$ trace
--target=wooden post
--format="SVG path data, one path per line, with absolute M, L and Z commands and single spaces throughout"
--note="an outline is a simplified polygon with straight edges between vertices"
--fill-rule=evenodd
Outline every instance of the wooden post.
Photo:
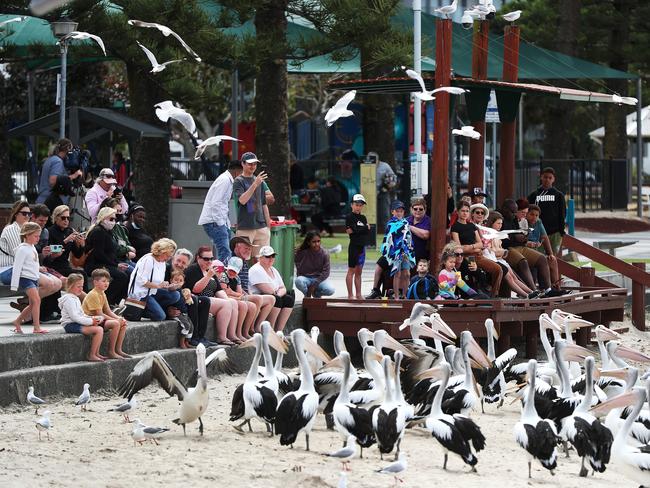
M 498 183 L 497 188 L 498 194 L 495 198 L 496 205 L 501 205 L 505 198 L 515 198 L 515 183 L 514 179 L 515 171 L 515 149 L 516 131 L 517 127 L 516 120 L 501 120 L 500 152 L 499 162 L 497 171 L 498 177 Z M 503 81 L 510 82 L 518 82 L 519 43 L 520 39 L 520 27 L 513 25 L 507 25 L 505 29 L 504 44 Z M 493 167 L 497 163 L 493 160 Z
M 468 187 L 469 191 L 476 187 L 484 187 L 484 166 L 485 136 L 486 130 L 485 117 L 483 113 L 483 117 L 479 120 L 473 120 L 471 124 L 478 133 L 482 134 L 478 140 L 470 139 L 469 148 L 469 166 Z M 473 37 L 472 68 L 472 78 L 480 80 L 487 79 L 488 44 L 489 20 L 481 20 L 474 23 L 475 27 Z
M 441 253 L 446 241 L 446 215 L 448 170 L 449 138 L 450 131 L 449 122 L 450 96 L 447 92 L 436 93 L 434 124 L 434 148 L 430 179 L 431 211 L 430 256 L 431 265 L 430 269 L 434 270 L 438 269 Z M 452 21 L 448 19 L 436 19 L 436 56 L 435 87 L 450 86 L 451 64 Z
M 632 280 L 632 321 L 634 326 L 639 330 L 644 331 L 646 330 L 645 321 L 645 286 L 639 282 Z M 633 266 L 637 267 L 645 271 L 646 267 L 645 262 L 633 262 Z

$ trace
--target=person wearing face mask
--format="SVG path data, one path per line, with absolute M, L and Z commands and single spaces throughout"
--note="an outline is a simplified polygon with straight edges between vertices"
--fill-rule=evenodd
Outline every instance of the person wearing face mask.
M 131 274 L 135 266 L 134 260 L 136 255 L 135 248 L 130 244 L 127 228 L 121 223 L 124 221 L 124 217 L 120 201 L 118 198 L 108 198 L 102 204 L 102 208 L 106 207 L 114 209 L 116 212 L 116 225 L 113 227 L 112 232 L 113 238 L 117 245 L 117 257 L 119 262 L 123 262 L 128 265 L 127 274 Z
M 129 278 L 126 273 L 128 264 L 118 262 L 117 253 L 118 247 L 113 237 L 112 231 L 116 224 L 116 209 L 104 207 L 98 213 L 94 224 L 87 233 L 85 250 L 87 254 L 86 262 L 84 267 L 87 275 L 91 275 L 92 271 L 99 268 L 105 268 L 111 276 L 111 282 L 106 294 L 110 305 L 117 305 L 121 299 L 126 297 Z
M 85 195 L 85 201 L 91 220 L 94 220 L 100 210 L 102 202 L 107 198 L 112 197 L 117 186 L 117 182 L 113 172 L 110 168 L 103 168 L 100 172 L 95 184 Z M 123 195 L 121 195 L 120 203 L 124 212 L 128 212 L 128 205 Z
M 146 210 L 142 205 L 134 204 L 129 214 L 129 220 L 125 226 L 127 230 L 130 243 L 135 248 L 136 256 L 136 261 L 141 257 L 149 252 L 154 241 L 152 237 L 147 234 L 143 227 L 144 227 L 146 219 Z

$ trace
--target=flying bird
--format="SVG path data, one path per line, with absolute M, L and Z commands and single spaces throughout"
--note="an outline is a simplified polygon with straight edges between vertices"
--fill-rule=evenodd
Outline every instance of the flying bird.
M 415 96 L 416 96 L 422 100 L 426 101 L 430 101 L 434 99 L 433 94 L 432 96 L 433 91 L 427 91 L 426 88 L 425 83 L 421 75 L 415 71 L 411 69 L 406 69 L 406 67 L 402 67 L 405 71 L 408 77 L 417 81 L 421 88 L 421 92 L 415 92 Z
M 501 16 L 507 21 L 513 23 L 519 19 L 521 15 L 522 11 L 520 10 L 516 10 L 511 12 L 510 12 Z
M 89 389 L 89 384 L 85 383 L 83 387 L 83 391 L 82 393 L 75 404 L 76 405 L 81 407 L 81 410 L 86 411 L 87 407 L 87 404 L 90 403 L 90 398 L 91 400 Z
M 28 17 L 26 16 L 17 16 L 19 17 L 14 17 L 4 21 L 0 22 L 0 27 L 7 25 L 11 23 L 17 22 L 21 22 L 25 21 Z
M 51 411 L 45 411 L 42 417 L 35 421 L 35 426 L 38 431 L 39 441 L 41 440 L 41 432 L 46 431 L 47 439 L 50 440 L 49 431 L 52 426 L 50 420 L 49 416 Z
M 451 134 L 460 136 L 467 137 L 477 140 L 480 139 L 481 135 L 478 131 L 474 130 L 474 126 L 464 126 L 459 129 L 453 129 Z
M 435 12 L 445 16 L 445 18 L 449 18 L 449 16 L 454 14 L 457 8 L 457 0 L 453 0 L 453 1 L 450 5 L 441 7 L 436 9 L 435 8 Z
M 444 86 L 433 90 L 431 93 L 434 94 L 440 92 L 446 92 L 452 95 L 460 95 L 470 90 L 468 90 L 458 87 L 448 86 Z
M 61 41 L 66 41 L 70 39 L 81 39 L 79 40 L 91 39 L 95 41 L 101 48 L 105 56 L 107 55 L 105 47 L 103 40 L 99 36 L 85 32 L 78 31 L 74 31 L 66 35 L 61 38 Z
M 164 70 L 169 64 L 180 62 L 185 60 L 186 58 L 167 61 L 161 64 L 157 60 L 154 54 L 147 48 L 138 41 L 136 41 L 137 43 L 146 55 L 152 66 L 151 73 L 158 73 Z
M 35 406 L 35 415 L 39 414 L 38 413 L 38 409 L 40 405 L 44 405 L 46 402 L 34 394 L 34 387 L 30 385 L 29 390 L 27 396 L 27 400 L 31 405 Z
M 168 100 L 159 103 L 155 105 L 157 117 L 163 122 L 167 122 L 169 118 L 175 119 L 183 125 L 190 134 L 196 135 L 196 125 L 192 116 L 184 110 L 178 107 L 174 106 L 173 102 Z
M 179 41 L 183 47 L 197 62 L 201 62 L 201 59 L 195 51 L 176 33 L 168 27 L 164 25 L 155 23 L 144 22 L 139 20 L 129 20 L 128 24 L 133 26 L 147 28 L 153 28 L 157 29 L 166 37 L 171 35 Z
M 617 104 L 620 105 L 624 104 L 629 105 L 637 105 L 638 103 L 638 99 L 633 97 L 624 97 L 617 94 L 613 94 L 615 95 L 612 95 L 612 102 Z
M 211 145 L 219 145 L 223 141 L 239 141 L 241 140 L 225 135 L 219 135 L 217 136 L 213 136 L 208 138 L 198 145 L 195 154 L 194 159 L 199 159 L 204 152 L 207 147 Z
M 347 108 L 352 101 L 356 95 L 356 90 L 351 90 L 339 99 L 334 106 L 329 109 L 324 118 L 327 123 L 328 128 L 329 127 L 340 118 L 352 116 L 355 114 Z

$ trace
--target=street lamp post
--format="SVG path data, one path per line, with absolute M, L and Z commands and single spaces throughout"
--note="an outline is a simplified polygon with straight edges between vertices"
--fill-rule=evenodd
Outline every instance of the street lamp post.
M 76 30 L 78 23 L 72 21 L 66 18 L 59 21 L 51 22 L 51 28 L 53 33 L 59 40 L 61 55 L 61 69 L 59 89 L 59 100 L 60 110 L 59 121 L 60 125 L 59 132 L 59 139 L 65 138 L 66 85 L 67 87 L 67 48 L 68 50 L 67 40 L 63 38 Z

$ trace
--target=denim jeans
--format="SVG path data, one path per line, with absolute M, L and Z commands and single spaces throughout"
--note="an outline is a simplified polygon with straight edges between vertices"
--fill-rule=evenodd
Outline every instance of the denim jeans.
M 231 256 L 231 251 L 229 246 L 231 237 L 231 233 L 229 227 L 226 225 L 218 225 L 214 223 L 203 224 L 204 230 L 213 242 L 215 254 L 216 257 L 225 264 Z
M 313 295 L 315 298 L 319 298 L 322 296 L 330 296 L 335 293 L 335 289 L 333 285 L 327 280 L 321 282 L 315 290 Z M 316 279 L 304 276 L 299 276 L 295 278 L 295 287 L 299 290 L 304 294 L 306 294 L 309 287 L 316 282 Z
M 171 306 L 181 309 L 183 302 L 180 292 L 160 289 L 154 295 L 150 295 L 146 302 L 146 308 L 145 306 L 144 316 L 156 321 L 160 321 L 166 319 L 166 307 Z

